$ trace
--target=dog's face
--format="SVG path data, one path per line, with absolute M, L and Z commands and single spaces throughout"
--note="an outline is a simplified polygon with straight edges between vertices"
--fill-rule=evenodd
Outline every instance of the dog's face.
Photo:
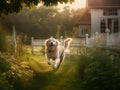
M 54 46 L 57 45 L 57 41 L 53 38 L 50 38 L 48 41 L 48 45 L 50 46 Z
M 54 51 L 58 45 L 58 41 L 54 38 L 51 37 L 51 38 L 46 41 L 46 45 L 48 50 L 50 51 Z

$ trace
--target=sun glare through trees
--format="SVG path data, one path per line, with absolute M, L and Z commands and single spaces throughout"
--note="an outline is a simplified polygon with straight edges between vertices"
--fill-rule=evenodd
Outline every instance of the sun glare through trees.
M 57 7 L 61 10 L 63 10 L 64 7 L 69 7 L 71 9 L 76 9 L 74 10 L 81 8 L 85 8 L 86 4 L 86 0 L 74 0 L 74 2 L 72 3 L 62 3 L 64 4 L 58 3 Z M 43 5 L 40 3 L 36 6 L 39 7 Z
M 60 4 L 59 2 L 58 6 L 59 8 L 63 8 L 67 6 L 72 9 L 85 8 L 86 2 L 86 0 L 74 0 L 74 2 L 73 3 L 69 3 L 65 4 L 64 2 L 64 4 Z

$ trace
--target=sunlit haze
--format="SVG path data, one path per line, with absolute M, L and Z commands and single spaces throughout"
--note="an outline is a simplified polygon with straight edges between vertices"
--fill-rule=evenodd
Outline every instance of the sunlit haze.
M 57 7 L 62 10 L 63 8 L 68 6 L 70 9 L 76 9 L 81 8 L 85 8 L 86 2 L 86 0 L 74 0 L 74 2 L 72 3 L 64 3 L 62 4 L 58 3 Z M 43 4 L 40 3 L 40 5 L 39 3 L 37 7 L 39 7 Z
M 68 6 L 72 9 L 85 8 L 86 2 L 86 0 L 74 0 L 74 2 L 70 4 L 71 3 L 64 4 L 60 4 L 59 2 L 58 6 L 59 8 L 63 8 L 67 6 Z

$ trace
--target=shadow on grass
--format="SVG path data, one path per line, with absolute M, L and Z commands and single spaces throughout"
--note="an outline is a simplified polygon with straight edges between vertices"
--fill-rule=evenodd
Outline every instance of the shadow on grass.
M 71 57 L 66 57 L 65 61 L 62 63 L 61 67 L 57 70 L 53 70 L 52 67 L 47 65 L 47 66 L 46 68 L 46 64 L 41 65 L 41 63 L 44 63 L 44 61 L 39 63 L 39 61 L 35 60 L 34 63 L 34 65 L 38 65 L 36 67 L 43 70 L 43 71 L 41 70 L 40 71 L 36 70 L 36 72 L 32 78 L 28 81 L 28 85 L 26 86 L 25 90 L 62 90 L 60 89 L 65 90 L 79 90 L 79 84 L 75 85 L 74 82 L 75 84 L 77 77 L 76 79 L 77 68 L 76 70 L 77 66 L 76 68 L 77 64 L 77 61 L 75 60 L 71 60 Z M 45 69 L 50 69 L 46 72 L 42 72 L 45 70 L 43 69 Z
M 27 86 L 26 90 L 45 90 L 45 88 L 48 84 L 49 80 L 50 80 L 52 75 L 53 75 L 53 71 L 52 71 L 48 73 L 35 73 L 35 74 L 28 82 L 28 88 Z M 48 75 L 47 76 L 47 74 L 48 74 Z

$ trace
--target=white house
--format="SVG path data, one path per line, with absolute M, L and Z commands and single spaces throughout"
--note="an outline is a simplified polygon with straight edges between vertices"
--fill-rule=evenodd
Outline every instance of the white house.
M 90 10 L 91 16 L 91 33 L 92 35 L 96 32 L 104 33 L 107 27 L 110 31 L 110 33 L 116 33 L 120 32 L 120 1 L 118 0 L 87 0 L 87 4 L 86 4 L 87 6 L 86 7 Z
M 89 36 L 91 35 L 91 16 L 88 10 L 86 9 L 84 9 L 81 16 L 79 17 L 77 23 L 76 24 L 78 28 L 78 37 L 83 38 L 84 38 L 86 33 L 90 35 Z
M 105 39 L 106 32 L 109 32 L 109 37 L 107 38 L 110 38 L 110 42 L 112 45 L 112 43 L 116 44 L 120 44 L 120 1 L 118 0 L 86 0 L 86 7 L 85 9 L 86 11 L 83 16 L 82 15 L 77 23 L 79 33 L 79 37 L 85 37 L 85 34 L 88 33 L 91 38 L 92 35 L 94 39 L 96 31 L 97 33 L 103 35 L 104 33 L 104 37 L 100 36 L 102 41 L 104 39 Z M 84 23 L 85 22 L 87 23 Z

